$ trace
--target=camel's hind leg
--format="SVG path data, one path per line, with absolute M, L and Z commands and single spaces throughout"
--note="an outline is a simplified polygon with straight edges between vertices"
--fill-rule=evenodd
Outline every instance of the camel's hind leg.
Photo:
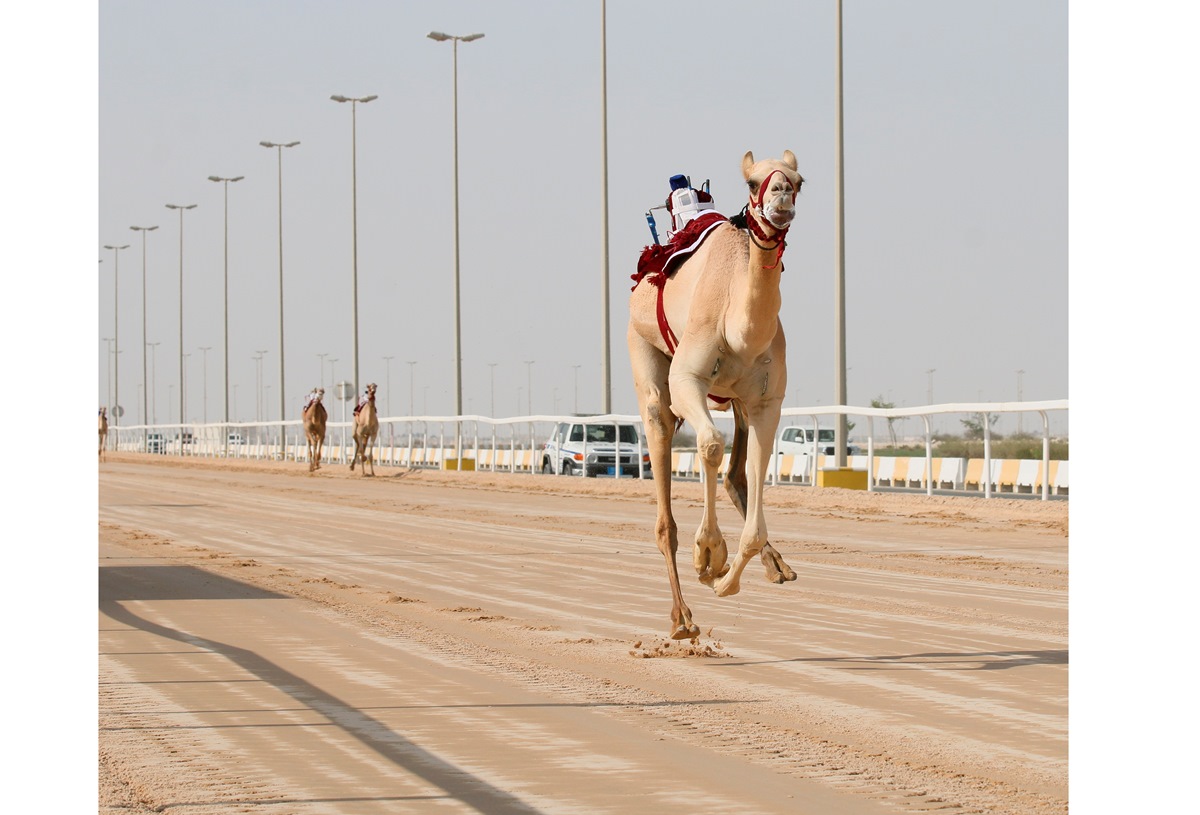
M 671 508 L 671 441 L 674 434 L 676 417 L 671 411 L 667 374 L 670 362 L 666 356 L 651 346 L 631 329 L 627 337 L 640 412 L 647 438 L 657 502 L 655 542 L 665 560 L 672 599 L 671 617 L 672 629 L 670 636 L 675 639 L 690 639 L 699 635 L 699 627 L 693 622 L 691 612 L 683 598 L 676 561 L 678 542 L 677 526 Z
M 735 427 L 729 470 L 725 478 L 726 491 L 742 518 L 746 518 L 747 486 L 746 466 L 747 456 L 747 424 L 744 406 L 739 402 L 735 402 L 733 407 Z M 760 556 L 766 571 L 765 577 L 769 582 L 780 584 L 797 579 L 797 575 L 786 563 L 778 552 L 768 541 L 763 546 Z

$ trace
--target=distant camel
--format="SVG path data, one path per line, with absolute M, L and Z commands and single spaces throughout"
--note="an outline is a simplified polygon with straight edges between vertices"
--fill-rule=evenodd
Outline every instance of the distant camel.
M 671 636 L 676 639 L 694 638 L 700 633 L 683 598 L 676 565 L 677 527 L 671 509 L 671 441 L 683 419 L 694 427 L 703 468 L 704 511 L 694 539 L 693 562 L 699 581 L 712 587 L 719 597 L 738 593 L 742 572 L 752 557 L 761 555 L 768 581 L 781 583 L 797 577 L 769 543 L 763 509 L 763 490 L 787 382 L 784 332 L 780 322 L 782 258 L 802 181 L 794 154 L 786 150 L 781 158 L 758 161 L 748 151 L 741 162 L 750 197 L 744 215 L 713 226 L 707 240 L 676 268 L 640 268 L 630 303 L 628 343 L 640 411 L 648 439 L 657 500 L 656 543 L 666 562 L 672 599 Z M 728 561 L 727 543 L 717 523 L 715 501 L 718 469 L 725 454 L 725 439 L 713 422 L 710 409 L 733 409 L 733 442 L 725 488 L 744 521 L 732 565 Z M 642 256 L 653 260 L 655 245 Z M 708 228 L 697 218 L 697 228 Z
M 362 461 L 361 473 L 365 476 L 374 476 L 372 447 L 379 431 L 379 426 L 375 404 L 376 384 L 372 383 L 366 386 L 365 398 L 355 410 L 353 435 L 356 449 L 349 469 L 354 470 L 356 462 Z M 366 472 L 370 464 L 370 474 Z
M 99 443 L 98 456 L 101 461 L 106 461 L 106 452 L 108 429 L 108 423 L 105 407 L 100 407 L 98 423 Z
M 309 460 L 309 468 L 310 472 L 320 468 L 323 446 L 326 434 L 327 412 L 321 401 L 324 394 L 324 388 L 318 388 L 313 393 L 310 401 L 302 410 L 303 425 L 308 442 Z

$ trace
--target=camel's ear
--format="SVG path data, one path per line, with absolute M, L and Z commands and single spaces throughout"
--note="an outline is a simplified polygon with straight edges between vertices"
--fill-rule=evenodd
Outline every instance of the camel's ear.
M 789 150 L 785 150 L 782 159 L 783 163 L 788 166 L 794 171 L 798 171 L 798 164 L 795 155 Z
M 743 159 L 742 168 L 745 180 L 749 180 L 751 171 L 755 163 L 752 151 L 747 151 Z

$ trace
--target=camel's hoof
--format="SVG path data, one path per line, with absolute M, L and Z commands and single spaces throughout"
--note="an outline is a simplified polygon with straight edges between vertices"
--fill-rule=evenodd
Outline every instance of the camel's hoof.
M 691 639 L 699 636 L 700 632 L 698 626 L 693 623 L 686 626 L 682 624 L 678 625 L 670 635 L 672 639 L 679 640 Z
M 715 594 L 720 597 L 725 597 L 737 594 L 740 590 L 740 582 L 735 582 L 727 584 L 723 582 L 713 586 Z

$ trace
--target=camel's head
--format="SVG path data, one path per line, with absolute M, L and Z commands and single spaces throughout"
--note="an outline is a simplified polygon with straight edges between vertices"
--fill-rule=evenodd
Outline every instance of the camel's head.
M 760 218 L 779 231 L 786 231 L 795 216 L 795 201 L 804 180 L 797 170 L 796 156 L 789 150 L 785 150 L 782 159 L 769 159 L 756 162 L 750 150 L 745 154 L 742 165 L 743 173 L 748 185 L 750 197 L 749 208 Z
M 374 401 L 377 388 L 377 386 L 375 383 L 371 383 L 366 386 L 366 391 L 368 398 L 372 401 Z
M 106 407 L 101 406 L 99 409 L 99 416 L 103 418 L 106 417 Z
M 323 398 L 325 391 L 324 387 L 320 387 L 315 390 L 315 402 L 321 402 Z

